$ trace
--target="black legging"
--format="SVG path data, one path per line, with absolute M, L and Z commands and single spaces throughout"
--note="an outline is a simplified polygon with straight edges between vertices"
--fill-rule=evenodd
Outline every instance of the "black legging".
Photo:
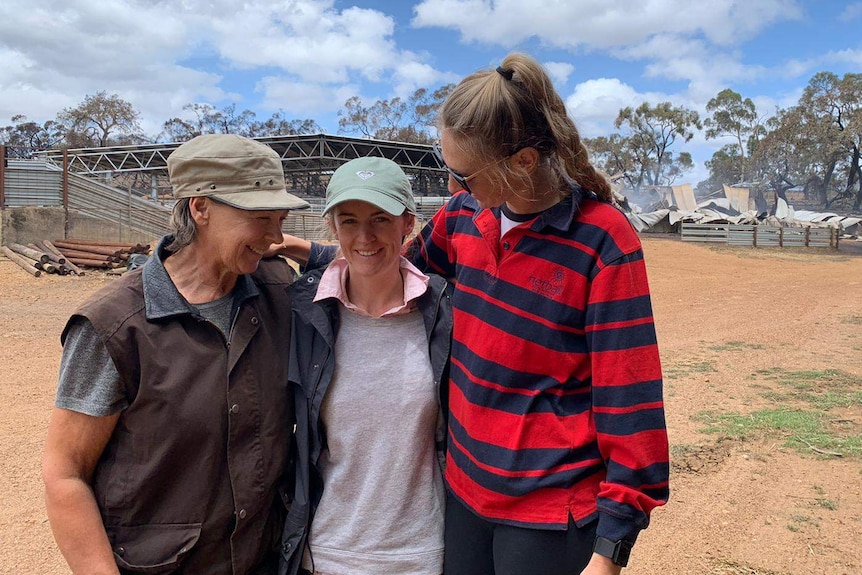
M 445 521 L 445 540 L 444 575 L 578 575 L 590 560 L 595 537 L 596 520 L 579 529 L 570 516 L 568 530 L 531 529 L 511 526 L 484 520 L 473 513 L 451 495 L 447 493 Z

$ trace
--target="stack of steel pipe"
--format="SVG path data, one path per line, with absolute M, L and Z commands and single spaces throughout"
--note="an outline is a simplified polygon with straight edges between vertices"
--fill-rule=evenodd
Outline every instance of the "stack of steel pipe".
M 12 243 L 7 246 L 3 246 L 2 251 L 6 257 L 36 277 L 40 276 L 41 272 L 65 275 L 72 273 L 81 274 L 81 270 L 70 263 L 58 252 L 54 252 L 40 242 L 25 245 Z
M 75 265 L 107 269 L 114 269 L 124 265 L 130 254 L 137 253 L 148 254 L 150 249 L 149 245 L 113 242 L 73 239 L 54 240 L 53 244 L 66 259 Z

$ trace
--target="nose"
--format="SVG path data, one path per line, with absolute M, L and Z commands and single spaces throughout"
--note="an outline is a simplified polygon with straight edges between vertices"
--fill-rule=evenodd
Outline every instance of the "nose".
M 457 182 L 450 174 L 447 180 L 447 188 L 450 194 L 453 195 L 458 192 L 464 189 L 462 185 Z
M 272 217 L 266 230 L 265 240 L 272 244 L 283 242 L 282 227 L 282 219 L 279 217 Z
M 374 231 L 372 226 L 370 223 L 364 222 L 359 227 L 358 240 L 365 242 L 372 241 L 375 237 Z

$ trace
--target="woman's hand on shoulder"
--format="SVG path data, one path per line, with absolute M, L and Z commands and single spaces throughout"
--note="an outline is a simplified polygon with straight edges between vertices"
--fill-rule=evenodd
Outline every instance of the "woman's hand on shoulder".
M 263 255 L 264 258 L 273 257 L 280 255 L 291 259 L 304 266 L 308 261 L 311 249 L 311 242 L 307 240 L 288 234 L 282 233 L 282 243 L 272 244 Z

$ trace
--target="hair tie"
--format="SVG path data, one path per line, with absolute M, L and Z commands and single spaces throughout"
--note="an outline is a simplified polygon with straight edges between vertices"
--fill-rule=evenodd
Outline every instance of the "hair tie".
M 502 76 L 507 80 L 511 81 L 513 78 L 513 71 L 511 70 L 505 70 L 500 66 L 499 65 L 496 69 L 497 74 L 498 73 Z

